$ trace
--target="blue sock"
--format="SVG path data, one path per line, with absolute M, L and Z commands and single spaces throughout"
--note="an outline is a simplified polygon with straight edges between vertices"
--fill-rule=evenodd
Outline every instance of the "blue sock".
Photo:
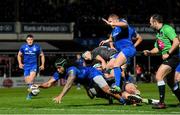
M 114 69 L 115 83 L 116 86 L 120 87 L 121 77 L 121 71 L 120 67 L 115 67 Z
M 120 103 L 125 104 L 126 103 L 125 99 L 121 97 L 119 100 Z

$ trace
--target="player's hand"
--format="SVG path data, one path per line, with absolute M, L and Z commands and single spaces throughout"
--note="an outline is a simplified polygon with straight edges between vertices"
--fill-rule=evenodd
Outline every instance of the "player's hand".
M 106 43 L 110 41 L 107 40 L 102 40 L 99 45 L 100 46 L 104 45 Z
M 54 103 L 61 103 L 61 98 L 62 97 L 58 96 L 54 98 L 53 99 Z
M 44 65 L 42 65 L 38 68 L 41 70 L 44 70 Z
M 144 50 L 143 52 L 145 56 L 147 56 L 151 54 L 152 53 L 148 50 Z
M 163 60 L 167 60 L 165 59 L 169 58 L 169 54 L 163 54 L 162 57 Z
M 22 69 L 24 68 L 24 64 L 20 63 L 22 64 L 19 64 L 19 68 Z
M 107 20 L 103 18 L 102 19 L 106 24 L 111 25 L 113 24 Z
M 116 50 L 116 48 L 115 47 L 111 47 L 111 49 Z

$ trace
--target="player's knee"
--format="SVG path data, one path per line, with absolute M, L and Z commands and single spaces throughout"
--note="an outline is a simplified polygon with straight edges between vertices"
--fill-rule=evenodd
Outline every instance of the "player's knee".
M 156 75 L 155 79 L 156 77 L 156 81 L 162 81 L 163 79 L 164 78 L 160 75 Z

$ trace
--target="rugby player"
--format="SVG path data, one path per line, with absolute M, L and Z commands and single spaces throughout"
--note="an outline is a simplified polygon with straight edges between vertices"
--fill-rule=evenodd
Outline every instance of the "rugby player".
M 105 43 L 111 42 L 111 48 L 112 46 L 112 42 L 114 43 L 115 49 L 119 52 L 115 59 L 113 66 L 114 73 L 115 77 L 115 85 L 111 90 L 111 91 L 120 92 L 121 88 L 120 90 L 121 72 L 121 71 L 120 67 L 124 64 L 130 61 L 130 58 L 134 57 L 136 53 L 136 50 L 131 39 L 129 28 L 129 26 L 126 20 L 122 19 L 118 19 L 120 18 L 115 14 L 111 14 L 108 18 L 108 20 L 103 19 L 106 23 L 106 24 L 110 25 L 113 29 L 111 34 L 109 38 L 109 39 L 101 41 L 100 45 L 103 45 Z
M 19 68 L 24 70 L 24 79 L 29 88 L 31 87 L 33 83 L 35 78 L 38 71 L 38 69 L 43 70 L 44 70 L 45 57 L 43 52 L 41 48 L 38 44 L 34 44 L 34 39 L 33 35 L 29 34 L 28 36 L 27 34 L 26 41 L 28 43 L 26 43 L 21 46 L 17 56 L 19 67 Z M 31 99 L 33 95 L 32 95 L 31 91 L 30 94 L 29 92 L 26 98 L 27 100 Z M 38 68 L 38 63 L 37 61 L 40 55 L 41 59 L 40 57 L 41 62 L 41 66 L 39 67 Z

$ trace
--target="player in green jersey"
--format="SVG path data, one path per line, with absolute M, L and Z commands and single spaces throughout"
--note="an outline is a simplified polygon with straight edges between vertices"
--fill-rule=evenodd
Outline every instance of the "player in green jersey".
M 178 50 L 179 41 L 176 34 L 174 28 L 169 25 L 163 23 L 163 17 L 157 14 L 155 14 L 151 16 L 150 21 L 150 26 L 156 30 L 157 30 L 156 39 L 156 41 L 154 45 L 154 48 L 150 50 L 144 50 L 144 55 L 151 55 L 159 53 L 162 55 L 163 62 L 158 69 L 156 75 L 157 85 L 159 90 L 160 102 L 157 104 L 152 107 L 158 109 L 162 109 L 166 108 L 166 106 L 164 102 L 165 94 L 165 83 L 164 79 L 173 69 L 174 71 L 176 67 L 179 63 Z M 172 83 L 170 86 L 168 82 L 168 84 L 173 92 L 176 96 L 176 97 L 180 97 L 180 89 L 178 88 L 177 87 L 174 91 L 175 83 Z

